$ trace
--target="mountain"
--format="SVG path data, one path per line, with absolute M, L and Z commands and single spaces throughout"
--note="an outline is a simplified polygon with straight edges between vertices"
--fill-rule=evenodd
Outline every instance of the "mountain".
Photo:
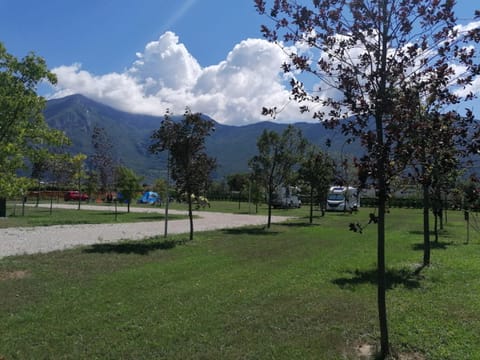
M 46 121 L 51 127 L 64 131 L 72 141 L 71 153 L 83 153 L 87 155 L 93 154 L 93 147 L 91 143 L 92 131 L 95 126 L 103 127 L 114 145 L 114 152 L 123 165 L 133 169 L 136 173 L 144 176 L 147 182 L 165 175 L 166 161 L 165 154 L 153 155 L 148 153 L 148 146 L 150 142 L 150 137 L 154 130 L 158 129 L 163 117 L 127 113 L 94 101 L 81 95 L 73 95 L 67 97 L 48 101 L 44 113 Z M 248 171 L 248 162 L 257 152 L 256 141 L 264 130 L 282 132 L 288 125 L 266 121 L 243 126 L 232 126 L 216 123 L 215 130 L 206 142 L 207 152 L 210 156 L 217 158 L 218 168 L 213 177 L 219 179 L 229 174 Z M 359 149 L 357 144 L 344 146 L 345 138 L 340 134 L 326 129 L 319 123 L 294 123 L 296 127 L 300 128 L 307 139 L 325 149 L 326 140 L 333 137 L 335 140 L 328 152 L 339 153 L 343 150 L 347 153 L 352 153 Z

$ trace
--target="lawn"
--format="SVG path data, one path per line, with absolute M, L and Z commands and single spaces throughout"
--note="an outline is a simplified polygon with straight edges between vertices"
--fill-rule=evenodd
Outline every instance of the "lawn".
M 100 245 L 53 253 L 0 259 L 0 358 L 13 359 L 120 359 L 357 359 L 359 347 L 365 348 L 378 342 L 375 274 L 376 246 L 374 225 L 367 225 L 362 234 L 350 232 L 347 225 L 352 222 L 367 223 L 369 209 L 363 209 L 360 213 L 351 215 L 330 213 L 324 218 L 317 217 L 313 226 L 304 218 L 289 223 L 275 225 L 269 230 L 257 227 L 198 233 L 193 242 L 185 242 L 182 236 L 172 237 L 166 242 L 161 238 L 106 247 Z M 387 260 L 389 287 L 387 296 L 390 338 L 394 351 L 418 359 L 472 359 L 479 354 L 480 310 L 480 235 L 471 229 L 469 244 L 465 244 L 466 232 L 462 212 L 451 212 L 439 243 L 434 245 L 431 267 L 415 273 L 422 258 L 421 211 L 393 208 L 388 216 Z
M 34 203 L 30 203 L 23 207 L 12 202 L 7 205 L 7 218 L 0 219 L 0 228 L 18 227 L 46 226 L 55 224 L 62 225 L 91 224 L 127 222 L 160 221 L 164 219 L 164 212 L 154 213 L 136 213 L 132 211 L 129 214 L 125 205 L 118 206 L 116 212 L 114 205 L 110 205 L 110 209 L 106 210 L 84 210 L 82 207 L 86 204 L 82 203 L 81 207 L 81 211 L 78 211 L 75 203 L 70 203 L 73 209 L 65 209 L 55 208 L 56 203 L 54 203 L 52 209 L 49 208 L 50 203 L 44 202 L 40 204 L 44 206 L 36 207 Z M 186 218 L 186 216 L 169 214 L 170 220 Z

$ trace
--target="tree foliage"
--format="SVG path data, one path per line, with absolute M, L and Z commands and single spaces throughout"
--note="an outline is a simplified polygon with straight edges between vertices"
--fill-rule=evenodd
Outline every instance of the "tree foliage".
M 291 60 L 282 66 L 291 79 L 292 98 L 300 103 L 300 112 L 311 112 L 313 117 L 321 120 L 329 127 L 340 126 L 343 133 L 359 140 L 363 146 L 365 153 L 356 163 L 363 168 L 361 173 L 374 179 L 378 190 L 377 254 L 378 278 L 378 304 L 381 341 L 380 357 L 385 358 L 389 353 L 389 346 L 385 294 L 386 289 L 385 266 L 385 219 L 389 180 L 403 170 L 404 163 L 398 160 L 397 154 L 411 150 L 402 143 L 406 135 L 405 118 L 414 119 L 417 109 L 402 101 L 407 97 L 397 95 L 408 93 L 412 87 L 430 110 L 439 110 L 459 102 L 463 94 L 467 100 L 475 95 L 468 91 L 468 86 L 479 72 L 478 65 L 474 64 L 475 48 L 468 43 L 473 39 L 478 41 L 478 33 L 470 30 L 463 32 L 457 26 L 453 8 L 456 2 L 449 0 L 316 0 L 301 2 L 293 0 L 273 1 L 267 9 L 267 1 L 255 0 L 256 10 L 272 19 L 272 25 L 261 27 L 266 38 L 281 45 Z M 305 86 L 298 73 L 313 76 L 319 83 L 312 91 Z M 457 126 L 461 128 L 472 124 L 472 113 L 468 111 Z
M 45 106 L 45 99 L 37 95 L 36 90 L 39 83 L 45 81 L 56 83 L 55 75 L 48 70 L 44 59 L 31 53 L 20 60 L 8 53 L 4 45 L 0 42 L 0 198 L 4 198 L 21 193 L 30 183 L 30 179 L 18 175 L 18 170 L 28 168 L 29 161 L 39 164 L 40 155 L 49 155 L 47 145 L 56 145 L 68 142 L 63 133 L 49 128 L 44 120 L 42 112 Z M 5 216 L 5 210 L 2 205 L 0 209 L 0 216 Z
M 111 140 L 106 131 L 105 128 L 98 126 L 94 126 L 92 134 L 92 142 L 94 153 L 91 158 L 92 164 L 97 173 L 101 192 L 105 192 L 110 191 L 114 181 L 114 179 L 116 164 L 113 145 Z
M 206 138 L 214 131 L 214 122 L 208 119 L 204 119 L 200 113 L 193 113 L 187 108 L 181 121 L 175 122 L 172 118 L 169 112 L 166 113 L 159 129 L 155 130 L 152 135 L 152 143 L 149 149 L 150 152 L 157 153 L 164 151 L 169 151 L 169 164 L 171 172 L 171 176 L 175 183 L 177 194 L 184 194 L 188 203 L 190 223 L 190 240 L 193 240 L 193 228 L 192 195 L 198 196 L 205 193 L 210 182 L 210 178 L 211 174 L 216 167 L 216 160 L 207 155 L 205 145 Z
M 317 147 L 311 145 L 306 153 L 300 164 L 299 175 L 300 180 L 307 184 L 310 189 L 310 223 L 313 223 L 313 207 L 315 202 L 319 204 L 323 216 L 325 212 L 325 208 L 329 189 L 334 179 L 335 175 L 334 173 L 335 165 L 331 158 Z
M 248 162 L 253 172 L 256 179 L 259 180 L 266 190 L 268 201 L 268 212 L 267 227 L 269 228 L 271 224 L 271 211 L 272 207 L 271 200 L 275 191 L 282 185 L 289 185 L 292 181 L 294 165 L 298 165 L 306 146 L 306 142 L 300 130 L 290 124 L 281 135 L 273 131 L 264 130 L 257 142 L 258 153 Z
M 85 161 L 88 157 L 84 154 L 80 153 L 71 157 L 70 160 L 71 168 L 70 166 L 71 175 L 71 179 L 76 187 L 81 196 L 82 191 L 82 185 L 87 175 L 85 169 Z M 79 195 L 78 204 L 78 211 L 81 207 L 81 197 Z
M 441 193 L 446 190 L 447 186 L 452 184 L 453 179 L 457 174 L 462 158 L 467 158 L 469 142 L 471 139 L 469 126 L 459 126 L 463 121 L 458 114 L 451 112 L 443 114 L 437 111 L 428 111 L 419 101 L 418 96 L 404 104 L 416 109 L 416 113 L 412 116 L 405 119 L 406 128 L 402 153 L 396 154 L 399 161 L 405 162 L 409 177 L 422 186 L 423 200 L 424 245 L 423 267 L 430 265 L 431 252 L 430 235 L 430 207 L 434 212 L 436 221 L 442 204 Z
M 251 174 L 245 173 L 234 173 L 236 174 L 232 174 L 227 177 L 227 183 L 229 187 L 231 192 L 235 192 L 234 191 L 238 192 L 238 207 L 240 208 L 241 195 L 244 190 L 248 191 L 249 183 L 251 186 L 251 182 L 249 178 Z
M 123 166 L 116 167 L 116 183 L 117 191 L 122 194 L 121 199 L 127 202 L 127 212 L 130 213 L 130 205 L 132 201 L 136 196 L 142 189 L 140 184 L 143 179 L 143 177 L 137 175 L 133 170 Z

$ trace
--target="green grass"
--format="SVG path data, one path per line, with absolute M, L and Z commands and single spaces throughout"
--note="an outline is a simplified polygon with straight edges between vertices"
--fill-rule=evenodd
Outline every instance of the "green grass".
M 314 226 L 306 224 L 306 219 L 274 226 L 269 230 L 253 227 L 196 234 L 194 242 L 184 242 L 184 237 L 172 237 L 165 243 L 161 238 L 107 246 L 100 245 L 42 255 L 9 257 L 0 260 L 0 358 L 13 359 L 120 359 L 356 359 L 359 344 L 378 344 L 375 273 L 376 249 L 376 228 L 369 224 L 361 235 L 347 231 L 350 221 L 366 224 L 368 209 L 357 214 L 349 215 L 330 213 L 324 218 L 316 218 Z M 432 265 L 415 275 L 422 258 L 421 212 L 416 210 L 392 209 L 388 217 L 387 260 L 389 288 L 387 295 L 390 337 L 395 353 L 422 355 L 426 359 L 474 359 L 479 353 L 480 309 L 480 235 L 472 231 L 470 244 L 466 245 L 463 214 L 451 212 L 439 243 L 432 249 Z
M 249 206 L 248 202 L 243 202 L 239 203 L 234 201 L 211 201 L 211 206 L 209 207 L 202 208 L 198 211 L 226 212 L 240 214 L 267 215 L 268 209 L 267 205 L 263 204 L 259 204 L 258 207 L 252 203 Z M 309 205 L 306 205 L 300 208 L 284 209 L 272 209 L 272 215 L 289 216 L 297 216 L 301 217 L 309 215 Z M 169 208 L 181 210 L 187 210 L 187 203 L 182 203 L 172 202 Z M 314 210 L 314 216 L 319 215 L 318 206 Z
M 38 226 L 61 225 L 90 224 L 125 222 L 159 221 L 164 219 L 164 213 L 138 213 L 132 212 L 128 213 L 126 206 L 118 206 L 116 215 L 113 204 L 109 210 L 85 210 L 81 208 L 86 204 L 82 203 L 80 212 L 77 208 L 75 204 L 71 204 L 74 208 L 68 209 L 52 208 L 51 212 L 49 207 L 37 207 L 32 203 L 22 209 L 22 206 L 9 203 L 7 207 L 7 218 L 0 219 L 0 228 L 15 227 L 27 227 Z M 186 218 L 186 216 L 169 214 L 169 219 L 173 220 L 176 219 Z

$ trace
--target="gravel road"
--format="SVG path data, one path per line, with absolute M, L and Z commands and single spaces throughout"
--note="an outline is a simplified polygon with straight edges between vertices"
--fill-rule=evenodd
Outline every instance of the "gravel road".
M 123 239 L 139 240 L 150 237 L 164 234 L 164 220 L 156 222 L 122 223 L 110 224 L 66 225 L 60 225 L 44 227 L 14 228 L 6 228 L 0 229 L 0 258 L 15 255 L 41 253 L 100 243 L 116 242 Z M 266 223 L 266 216 L 233 214 L 195 211 L 194 231 L 202 231 L 240 227 L 248 225 L 261 225 Z M 168 234 L 189 233 L 189 221 L 185 220 L 168 220 Z M 131 207 L 131 211 L 146 212 L 156 212 L 165 213 L 163 208 L 143 208 Z M 82 209 L 88 209 L 106 211 L 112 211 L 112 206 L 94 206 L 82 205 Z M 282 216 L 272 216 L 272 222 L 282 222 L 291 218 Z M 187 215 L 186 211 L 169 210 L 169 214 L 178 214 Z M 60 204 L 55 207 L 70 208 L 76 209 L 76 205 Z

